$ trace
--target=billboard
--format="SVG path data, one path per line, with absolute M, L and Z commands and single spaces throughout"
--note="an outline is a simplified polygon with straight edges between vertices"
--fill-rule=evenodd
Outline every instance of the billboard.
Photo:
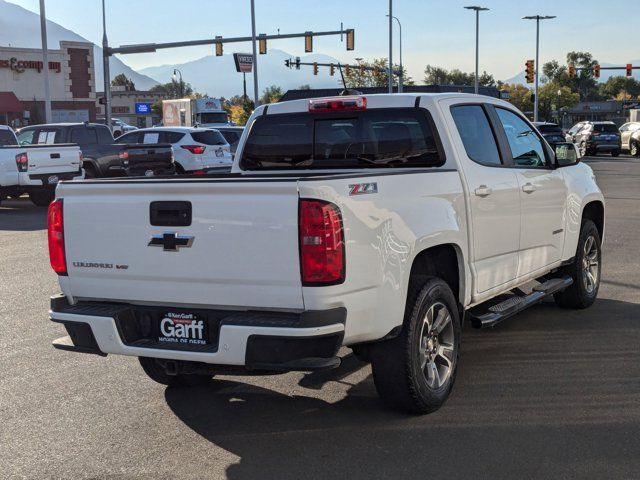
M 253 54 L 238 53 L 234 53 L 234 59 L 236 67 L 237 72 L 248 73 L 252 73 L 253 59 Z

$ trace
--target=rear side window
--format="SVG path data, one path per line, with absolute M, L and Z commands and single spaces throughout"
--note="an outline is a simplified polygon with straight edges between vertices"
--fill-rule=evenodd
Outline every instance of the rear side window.
M 13 145 L 17 144 L 16 143 L 16 139 L 12 131 L 1 129 L 0 132 L 0 146 Z
M 160 138 L 161 143 L 169 143 L 173 144 L 179 142 L 185 135 L 185 133 L 175 132 L 163 132 Z
M 32 130 L 23 130 L 19 132 L 17 136 L 18 138 L 19 143 L 25 145 L 30 145 L 34 143 L 34 136 L 35 130 L 31 129 Z
M 233 144 L 239 141 L 240 136 L 240 132 L 232 131 L 220 131 L 220 132 L 229 144 Z
M 435 135 L 431 120 L 426 110 L 410 108 L 398 109 L 378 109 L 338 114 L 312 114 L 304 113 L 269 115 L 258 118 L 252 127 L 243 151 L 240 167 L 248 170 L 263 169 L 291 169 L 296 168 L 315 169 L 412 167 L 435 167 L 444 165 L 445 159 Z
M 83 128 L 74 128 L 71 130 L 70 141 L 71 143 L 75 143 L 79 145 L 88 145 L 97 144 L 97 139 L 96 130 L 93 128 Z
M 489 166 L 501 166 L 501 160 L 495 138 L 486 114 L 482 106 L 478 105 L 464 105 L 451 107 L 451 112 L 458 131 L 460 135 L 468 157 L 477 163 Z
M 106 127 L 96 128 L 96 130 L 98 138 L 98 143 L 103 145 L 115 143 L 112 135 L 108 127 L 104 126 Z
M 33 138 L 35 144 L 50 144 L 61 143 L 60 137 L 58 130 L 52 129 L 39 129 Z
M 201 132 L 192 132 L 191 135 L 194 141 L 207 145 L 224 145 L 227 143 L 226 141 L 220 132 L 212 130 L 209 130 Z

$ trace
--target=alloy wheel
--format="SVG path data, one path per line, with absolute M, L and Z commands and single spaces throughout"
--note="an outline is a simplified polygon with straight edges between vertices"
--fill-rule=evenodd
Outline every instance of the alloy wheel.
M 424 316 L 419 337 L 420 341 L 418 354 L 420 367 L 426 380 L 427 385 L 432 389 L 437 390 L 445 384 L 452 374 L 454 366 L 454 329 L 451 315 L 447 307 L 442 302 L 437 302 L 431 305 Z
M 587 293 L 591 295 L 597 289 L 600 274 L 599 267 L 599 247 L 594 237 L 590 235 L 585 242 L 583 250 L 582 273 L 582 279 L 584 287 Z

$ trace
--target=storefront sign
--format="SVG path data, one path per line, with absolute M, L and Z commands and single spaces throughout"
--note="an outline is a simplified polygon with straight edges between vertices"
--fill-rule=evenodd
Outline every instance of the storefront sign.
M 138 114 L 143 115 L 150 114 L 151 112 L 151 105 L 150 103 L 146 103 L 136 102 L 135 105 L 135 113 Z
M 252 72 L 253 60 L 253 55 L 249 54 L 238 53 L 234 53 L 234 58 L 237 72 L 248 73 Z
M 41 72 L 44 66 L 43 61 L 27 60 L 20 60 L 15 57 L 8 59 L 0 59 L 0 68 L 7 68 L 16 72 L 17 73 L 21 73 L 28 69 L 32 69 Z M 53 70 L 57 73 L 61 73 L 61 62 L 48 62 L 49 70 Z

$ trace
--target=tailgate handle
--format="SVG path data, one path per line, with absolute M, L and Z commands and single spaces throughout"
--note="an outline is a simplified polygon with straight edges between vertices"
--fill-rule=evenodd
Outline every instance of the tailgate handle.
M 51 153 L 50 156 L 51 159 L 58 159 L 60 158 L 60 154 L 58 153 Z
M 155 201 L 150 203 L 150 222 L 152 226 L 190 226 L 192 221 L 192 206 L 191 202 L 185 201 Z

